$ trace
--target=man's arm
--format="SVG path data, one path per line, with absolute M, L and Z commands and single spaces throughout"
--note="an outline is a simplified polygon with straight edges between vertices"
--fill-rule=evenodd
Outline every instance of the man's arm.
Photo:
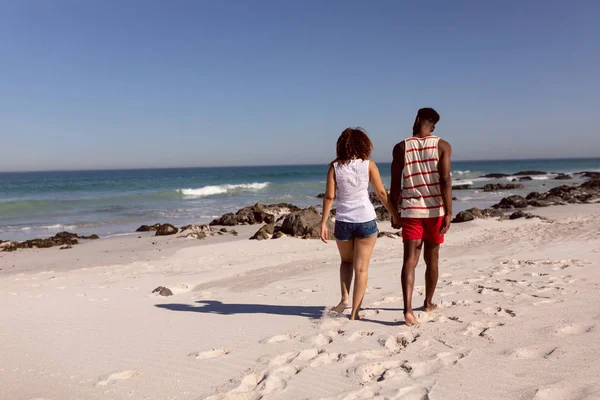
M 402 190 L 402 186 L 404 165 L 404 161 L 405 145 L 404 140 L 395 146 L 393 150 L 393 159 L 391 169 L 391 184 L 390 197 L 392 205 L 398 209 L 400 199 Z
M 451 168 L 451 156 L 452 150 L 450 144 L 444 140 L 440 139 L 438 146 L 439 152 L 438 170 L 440 182 L 440 186 L 443 203 L 445 214 L 445 218 L 441 234 L 444 234 L 449 228 L 452 215 L 452 191 Z

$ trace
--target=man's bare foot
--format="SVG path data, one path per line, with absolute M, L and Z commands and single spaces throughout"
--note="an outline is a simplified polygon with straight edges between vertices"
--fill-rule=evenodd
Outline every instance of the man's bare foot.
M 406 326 L 416 326 L 419 324 L 416 318 L 413 313 L 414 312 L 405 312 L 404 314 L 405 322 Z
M 343 313 L 349 303 L 347 302 L 341 301 L 338 305 L 332 308 L 331 310 L 337 313 Z
M 424 311 L 427 312 L 431 312 L 437 310 L 438 306 L 436 304 L 432 303 L 429 304 L 425 303 L 424 304 Z

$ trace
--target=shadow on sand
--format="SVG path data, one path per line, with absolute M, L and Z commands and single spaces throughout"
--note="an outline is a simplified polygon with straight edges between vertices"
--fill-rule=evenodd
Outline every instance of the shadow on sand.
M 158 304 L 156 307 L 173 311 L 182 311 L 203 313 L 224 315 L 247 314 L 271 314 L 276 315 L 299 316 L 315 319 L 319 318 L 324 315 L 325 307 L 321 306 L 292 306 L 259 304 L 228 304 L 213 300 L 202 300 L 195 302 L 199 305 L 179 304 Z

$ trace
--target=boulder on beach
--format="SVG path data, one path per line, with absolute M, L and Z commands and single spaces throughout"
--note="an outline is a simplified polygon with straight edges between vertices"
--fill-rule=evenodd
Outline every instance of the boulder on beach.
M 518 181 L 532 181 L 533 179 L 532 177 L 528 176 L 522 176 L 524 177 L 520 177 L 519 176 Z
M 528 204 L 527 200 L 521 196 L 517 195 L 513 195 L 503 199 L 497 205 L 491 206 L 494 208 L 504 209 L 523 208 L 527 208 Z
M 321 235 L 321 223 L 322 215 L 317 209 L 313 207 L 308 208 L 295 211 L 286 216 L 281 226 L 281 232 L 287 235 L 309 239 L 319 239 Z M 334 224 L 330 218 L 327 223 L 328 227 L 329 239 L 333 239 Z
M 145 232 L 156 231 L 160 228 L 161 224 L 159 223 L 157 223 L 153 225 L 143 225 L 139 227 L 136 231 L 137 232 Z
M 161 296 L 172 296 L 173 294 L 173 292 L 169 288 L 161 286 L 158 287 L 151 292 L 153 293 L 157 293 Z
M 179 232 L 178 228 L 170 224 L 161 224 L 159 228 L 156 231 L 155 237 L 156 236 L 164 236 L 173 235 Z
M 300 210 L 299 208 L 291 204 L 283 203 L 268 205 L 257 203 L 255 205 L 243 208 L 237 211 L 235 214 L 231 213 L 226 214 L 221 217 L 210 222 L 211 226 L 217 225 L 222 226 L 251 225 L 265 223 L 270 224 L 275 222 L 275 215 L 285 214 L 291 212 Z
M 589 172 L 588 171 L 579 173 L 578 174 L 582 175 L 583 178 L 587 178 L 596 180 L 600 180 L 600 172 Z
M 275 228 L 274 222 L 270 224 L 267 224 L 260 228 L 250 239 L 253 240 L 265 240 L 269 239 L 273 236 Z
M 522 184 L 485 184 L 483 188 L 484 193 L 485 192 L 491 192 L 504 190 L 523 189 L 525 186 Z
M 490 208 L 484 209 L 474 208 L 473 208 L 459 212 L 452 221 L 454 223 L 459 223 L 471 221 L 475 219 L 480 219 L 495 218 L 504 219 L 504 213 L 498 210 Z
M 22 242 L 17 244 L 17 248 L 46 248 L 53 247 L 57 246 L 74 245 L 78 244 L 78 235 L 74 233 L 66 232 L 60 232 L 55 235 L 51 237 L 42 239 L 33 239 Z

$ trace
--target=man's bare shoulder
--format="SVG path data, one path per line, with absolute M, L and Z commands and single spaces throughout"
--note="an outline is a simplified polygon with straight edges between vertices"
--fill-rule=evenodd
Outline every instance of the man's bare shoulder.
M 396 157 L 402 157 L 404 156 L 405 148 L 405 141 L 404 141 L 397 143 L 394 147 L 393 152 L 393 156 Z
M 445 140 L 440 138 L 438 145 L 439 149 L 443 151 L 451 151 L 451 146 L 449 142 Z

